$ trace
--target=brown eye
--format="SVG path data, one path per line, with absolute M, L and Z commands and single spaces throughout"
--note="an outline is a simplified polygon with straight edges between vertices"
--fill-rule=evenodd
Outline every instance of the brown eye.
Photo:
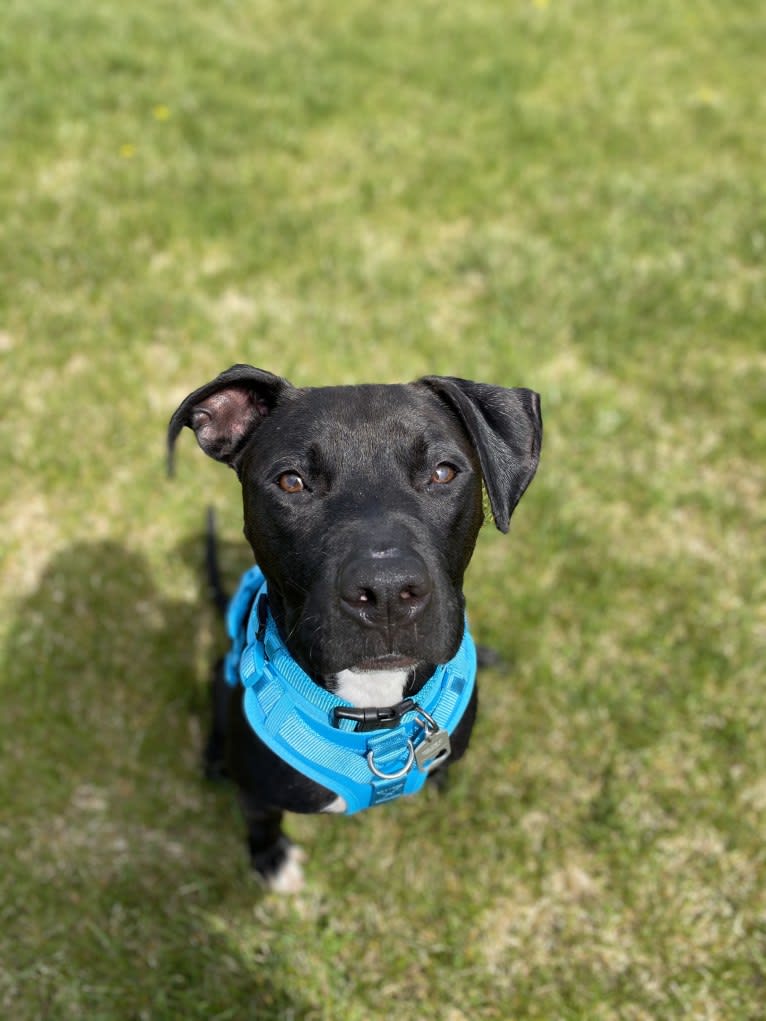
M 294 494 L 302 491 L 305 487 L 304 481 L 298 473 L 290 472 L 285 472 L 280 475 L 277 481 L 280 488 L 285 492 L 289 494 Z
M 456 469 L 450 464 L 443 462 L 436 466 L 429 482 L 437 484 L 447 484 L 454 480 L 457 474 Z

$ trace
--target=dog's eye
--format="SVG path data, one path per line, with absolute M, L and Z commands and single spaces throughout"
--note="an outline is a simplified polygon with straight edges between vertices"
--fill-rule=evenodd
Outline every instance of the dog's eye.
M 278 478 L 277 483 L 282 490 L 289 494 L 294 494 L 304 490 L 305 484 L 301 476 L 294 472 L 284 472 Z
M 457 470 L 450 464 L 446 462 L 441 462 L 434 470 L 429 482 L 436 484 L 447 484 L 453 481 L 457 475 Z

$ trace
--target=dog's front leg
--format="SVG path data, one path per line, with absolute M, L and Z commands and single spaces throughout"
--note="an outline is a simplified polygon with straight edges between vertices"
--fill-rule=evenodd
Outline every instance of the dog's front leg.
M 303 852 L 284 835 L 281 825 L 283 814 L 281 810 L 263 806 L 245 791 L 240 790 L 239 797 L 247 828 L 247 838 L 251 864 L 261 880 L 268 889 L 283 893 L 297 893 L 303 886 Z

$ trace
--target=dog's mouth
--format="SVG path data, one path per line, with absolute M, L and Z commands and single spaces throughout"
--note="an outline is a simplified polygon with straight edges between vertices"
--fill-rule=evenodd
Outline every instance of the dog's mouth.
M 413 668 L 417 665 L 418 661 L 410 657 L 404 656 L 397 654 L 387 654 L 382 656 L 359 661 L 351 668 L 356 672 L 393 671 L 394 670 L 409 670 Z

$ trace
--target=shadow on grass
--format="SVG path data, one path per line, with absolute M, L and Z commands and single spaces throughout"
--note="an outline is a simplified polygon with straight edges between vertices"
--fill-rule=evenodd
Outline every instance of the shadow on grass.
M 234 799 L 200 779 L 199 757 L 207 716 L 206 664 L 214 618 L 203 593 L 189 601 L 170 601 L 158 592 L 145 559 L 113 542 L 81 543 L 61 552 L 50 563 L 34 593 L 21 604 L 7 648 L 3 706 L 3 768 L 8 784 L 0 831 L 0 842 L 7 845 L 0 887 L 2 908 L 0 1002 L 18 1018 L 221 1018 L 296 1019 L 310 1016 L 296 985 L 293 962 L 278 960 L 251 930 L 262 896 L 249 876 Z M 200 561 L 203 542 L 195 537 L 178 548 L 181 560 Z

